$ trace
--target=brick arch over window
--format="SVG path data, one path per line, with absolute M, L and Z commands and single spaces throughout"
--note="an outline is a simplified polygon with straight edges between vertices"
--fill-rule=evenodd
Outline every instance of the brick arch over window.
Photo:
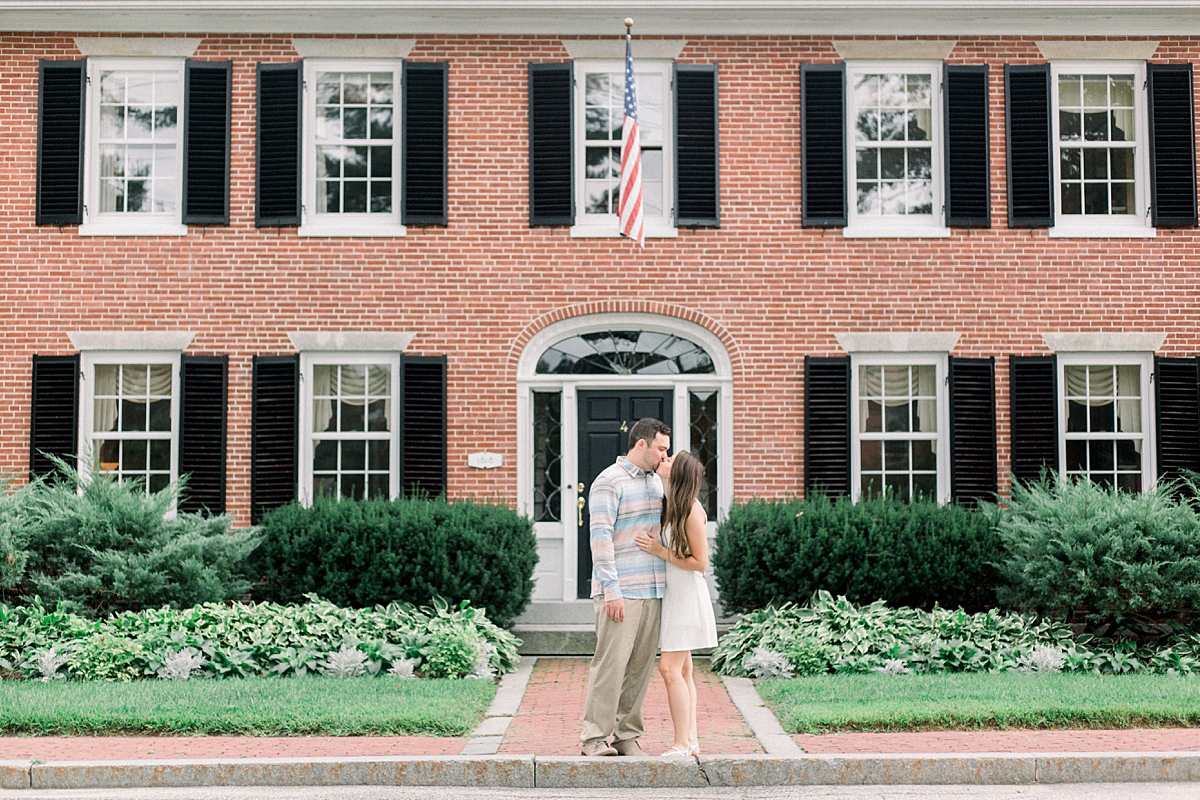
M 561 307 L 540 316 L 528 325 L 515 339 L 508 358 L 510 371 L 516 373 L 526 347 L 537 333 L 553 324 L 570 319 L 587 317 L 600 314 L 646 314 L 686 321 L 705 329 L 719 340 L 729 358 L 731 374 L 738 374 L 742 365 L 740 350 L 732 336 L 723 326 L 711 317 L 694 309 L 683 306 L 655 301 L 616 300 L 584 303 Z

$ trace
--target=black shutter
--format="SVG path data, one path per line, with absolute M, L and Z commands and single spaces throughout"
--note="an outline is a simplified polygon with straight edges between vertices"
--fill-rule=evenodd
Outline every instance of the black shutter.
M 995 500 L 997 488 L 997 465 L 994 358 L 963 358 L 949 357 L 949 374 L 951 477 L 951 495 L 954 500 L 972 507 L 980 500 Z
M 186 495 L 179 507 L 180 511 L 222 514 L 225 508 L 227 375 L 228 356 L 184 356 L 181 360 L 181 386 L 179 460 L 179 473 L 188 475 Z
M 1054 224 L 1053 200 L 1052 141 L 1050 75 L 1050 66 L 1046 64 L 1033 66 L 1005 65 L 1008 193 L 1008 227 L 1046 227 Z
M 1055 356 L 1041 357 L 1011 356 L 1009 377 L 1011 402 L 1011 471 L 1014 478 L 1027 481 L 1037 479 L 1043 467 L 1055 471 L 1059 470 L 1057 361 Z
M 719 227 L 719 177 L 718 78 L 716 65 L 676 65 L 674 70 L 675 134 L 675 222 L 678 227 Z
M 1181 477 L 1183 470 L 1200 471 L 1200 374 L 1196 358 L 1174 358 L 1156 357 L 1154 370 L 1157 441 L 1157 471 L 1160 480 L 1173 480 Z
M 301 208 L 301 161 L 302 61 L 278 64 L 259 63 L 257 67 L 256 226 L 300 225 Z
M 402 111 L 402 222 L 406 224 L 427 225 L 447 225 L 447 193 L 448 62 L 431 63 L 406 61 L 403 66 Z
M 529 137 L 530 225 L 574 225 L 573 166 L 573 63 L 529 64 Z
M 1147 68 L 1151 173 L 1151 209 L 1153 225 L 1167 227 L 1197 227 L 1197 195 L 1193 103 L 1192 64 L 1149 64 Z
M 435 497 L 446 494 L 447 467 L 446 428 L 447 424 L 446 391 L 447 359 L 443 356 L 403 356 L 403 395 L 402 494 L 407 497 L 419 492 Z
M 251 521 L 255 524 L 260 522 L 265 512 L 295 501 L 297 493 L 299 356 L 255 356 L 253 362 L 251 454 Z
M 823 227 L 846 226 L 847 220 L 845 145 L 845 64 L 829 65 L 802 64 L 801 69 L 802 226 Z
M 946 222 L 947 226 L 990 228 L 990 159 L 988 91 L 988 65 L 945 65 L 944 70 L 944 88 L 946 196 Z
M 805 420 L 804 468 L 805 476 L 805 496 L 821 491 L 831 497 L 848 496 L 851 492 L 851 397 L 851 363 L 849 357 L 805 357 Z
M 184 99 L 183 180 L 182 189 L 183 209 L 182 222 L 195 224 L 229 224 L 230 141 L 232 61 L 218 62 L 187 60 L 185 72 Z
M 30 471 L 33 477 L 53 475 L 57 468 L 44 454 L 58 456 L 77 469 L 78 399 L 80 356 L 76 354 L 68 356 L 33 356 L 30 439 L 31 448 Z
M 43 61 L 39 61 L 38 125 L 36 200 L 35 224 L 81 224 L 83 216 L 83 180 L 86 85 L 86 61 Z

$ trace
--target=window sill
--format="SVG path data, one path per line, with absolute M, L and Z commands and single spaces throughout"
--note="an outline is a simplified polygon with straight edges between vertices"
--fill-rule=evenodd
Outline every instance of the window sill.
M 157 220 L 103 220 L 85 223 L 79 226 L 78 231 L 80 236 L 101 236 L 124 237 L 153 236 L 187 236 L 189 227 L 173 219 L 167 220 L 159 219 Z
M 1124 226 L 1107 223 L 1103 226 L 1091 225 L 1063 224 L 1048 228 L 1048 238 L 1082 238 L 1105 239 L 1136 238 L 1156 238 L 1158 230 L 1149 226 Z
M 886 224 L 864 223 L 854 223 L 843 228 L 842 232 L 843 238 L 949 238 L 951 234 L 950 228 L 932 225 L 907 225 L 891 223 Z
M 572 226 L 570 230 L 570 238 L 620 238 L 619 227 L 616 222 L 580 223 Z M 667 239 L 678 238 L 678 229 L 669 225 L 658 225 L 646 224 L 645 233 L 646 239 Z
M 407 229 L 404 225 L 394 222 L 370 224 L 355 223 L 347 221 L 329 220 L 322 220 L 303 224 L 298 229 L 298 235 L 302 237 L 325 238 L 378 238 L 401 237 L 406 236 Z

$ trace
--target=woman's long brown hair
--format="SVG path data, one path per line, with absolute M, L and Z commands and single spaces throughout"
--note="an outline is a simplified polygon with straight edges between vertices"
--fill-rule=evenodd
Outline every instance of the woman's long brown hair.
M 687 559 L 692 555 L 687 537 L 686 524 L 701 487 L 703 472 L 700 462 L 689 453 L 685 451 L 677 454 L 672 462 L 670 477 L 664 499 L 664 509 L 662 523 L 664 528 L 669 527 L 669 540 L 666 544 L 667 549 L 678 558 Z

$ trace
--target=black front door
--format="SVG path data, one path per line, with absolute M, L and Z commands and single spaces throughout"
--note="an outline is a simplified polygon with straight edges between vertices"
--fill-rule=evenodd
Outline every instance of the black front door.
M 579 495 L 584 501 L 577 512 L 578 561 L 577 586 L 578 598 L 590 598 L 592 565 L 589 516 L 586 500 L 592 483 L 600 473 L 628 450 L 628 429 L 639 419 L 646 417 L 656 418 L 672 425 L 673 395 L 672 390 L 649 390 L 645 391 L 579 391 L 577 397 L 578 406 L 579 456 L 578 471 L 580 491 Z

